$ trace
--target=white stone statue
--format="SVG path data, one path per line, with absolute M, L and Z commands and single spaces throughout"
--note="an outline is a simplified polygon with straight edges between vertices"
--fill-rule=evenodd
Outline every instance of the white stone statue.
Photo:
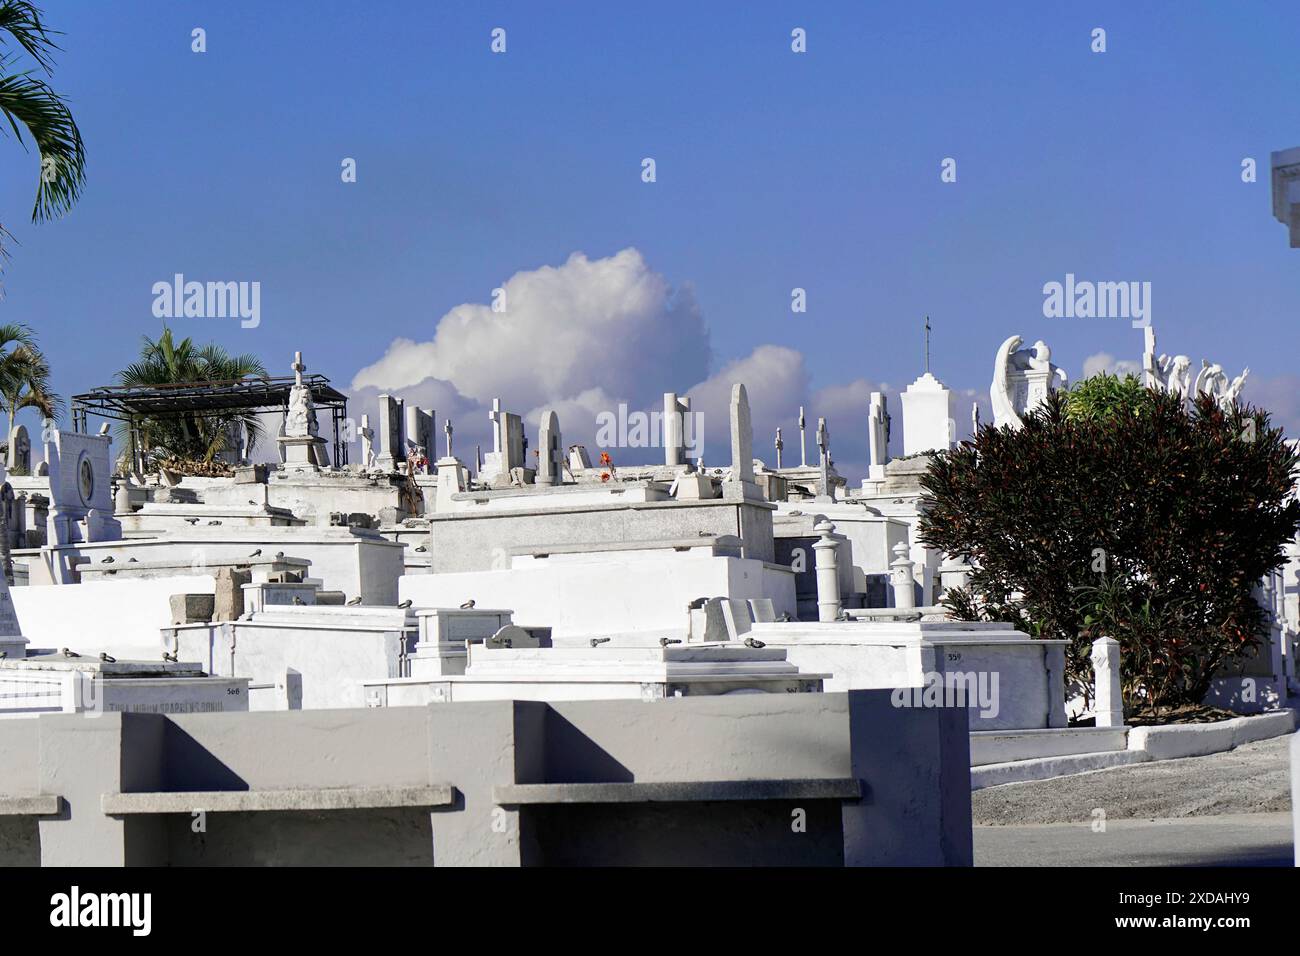
M 21 474 L 31 475 L 32 454 L 30 437 L 27 428 L 20 424 L 15 427 L 14 432 L 10 439 L 10 456 L 9 467 L 15 469 Z
M 1239 398 L 1250 370 L 1247 366 L 1241 374 L 1232 380 L 1219 399 L 1221 407 L 1226 411 L 1233 407 Z
M 288 408 L 285 419 L 284 434 L 289 437 L 316 437 L 319 429 L 313 401 L 309 390 L 303 383 L 302 372 L 306 369 L 301 360 L 301 352 L 296 352 L 293 367 L 295 374 L 295 383 L 290 392 Z
M 1156 354 L 1156 335 L 1153 327 L 1147 326 L 1144 331 L 1145 347 L 1143 357 L 1143 367 L 1146 386 L 1182 396 L 1185 400 L 1196 393 L 1192 383 L 1191 360 L 1188 356 L 1180 355 L 1171 357 L 1166 354 Z
M 1021 416 L 1041 404 L 1050 392 L 1068 386 L 1068 377 L 1064 370 L 1052 364 L 1050 348 L 1041 339 L 1028 349 L 1020 349 L 1022 337 L 1013 335 L 1003 342 L 996 355 L 993 381 L 990 390 L 990 396 L 996 428 L 1006 425 L 1019 428 L 1022 423 Z
M 1166 390 L 1172 394 L 1178 395 L 1185 400 L 1190 398 L 1193 393 L 1193 385 L 1191 371 L 1191 358 L 1185 355 L 1178 355 L 1170 359 L 1162 355 L 1160 360 L 1165 369 Z
M 1242 374 L 1229 381 L 1221 365 L 1204 360 L 1193 381 L 1190 357 L 1183 355 L 1171 356 L 1155 353 L 1156 341 L 1154 329 L 1148 326 L 1145 330 L 1145 344 L 1143 363 L 1146 385 L 1178 396 L 1187 401 L 1204 394 L 1211 397 L 1225 410 L 1231 409 L 1239 397 L 1249 373 L 1249 368 L 1244 369 Z
M 1194 396 L 1207 395 L 1219 401 L 1228 388 L 1228 380 L 1220 365 L 1203 360 L 1201 369 L 1196 376 L 1193 392 Z

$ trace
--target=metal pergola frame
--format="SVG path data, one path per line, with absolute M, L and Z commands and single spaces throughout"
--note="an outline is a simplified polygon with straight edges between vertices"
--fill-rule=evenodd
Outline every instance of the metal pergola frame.
M 227 381 L 182 383 L 154 386 L 105 386 L 71 397 L 71 413 L 74 431 L 85 432 L 89 415 L 126 422 L 134 432 L 136 420 L 144 417 L 164 419 L 189 415 L 201 418 L 222 417 L 232 412 L 252 413 L 287 412 L 290 394 L 296 382 L 295 376 L 256 377 Z M 329 409 L 332 418 L 334 462 L 340 466 L 347 464 L 348 442 L 341 439 L 340 426 L 347 418 L 347 396 L 330 385 L 328 378 L 317 373 L 301 377 L 318 411 Z

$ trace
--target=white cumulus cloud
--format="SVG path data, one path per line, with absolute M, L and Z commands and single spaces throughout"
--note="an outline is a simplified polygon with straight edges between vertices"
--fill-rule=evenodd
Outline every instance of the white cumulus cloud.
M 647 404 L 656 393 L 706 377 L 710 351 L 707 331 L 690 285 L 674 288 L 664 276 L 651 270 L 638 250 L 629 247 L 609 257 L 593 259 L 575 251 L 564 264 L 517 272 L 502 284 L 504 311 L 494 311 L 491 304 L 466 303 L 454 307 L 440 318 L 430 341 L 394 340 L 380 359 L 360 370 L 351 382 L 353 390 L 401 391 L 431 378 L 447 383 L 463 396 L 484 405 L 499 396 L 508 407 L 531 409 L 572 400 L 593 389 L 634 404 Z
M 1105 352 L 1098 352 L 1084 358 L 1082 378 L 1086 379 L 1102 372 L 1121 377 L 1128 374 L 1141 377 L 1141 363 L 1135 360 L 1118 359 L 1112 354 Z

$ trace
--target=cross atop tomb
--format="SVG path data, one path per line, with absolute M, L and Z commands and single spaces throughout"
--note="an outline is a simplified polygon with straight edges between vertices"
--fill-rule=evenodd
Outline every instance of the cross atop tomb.
M 806 423 L 804 407 L 800 406 L 798 422 L 800 433 L 801 467 L 806 467 L 807 463 L 806 456 L 806 442 L 805 429 Z
M 502 433 L 503 415 L 499 398 L 492 399 L 492 407 L 489 413 L 489 418 L 492 423 L 493 447 L 493 451 L 498 454 L 501 454 L 503 444 Z
M 296 351 L 294 355 L 294 361 L 292 366 L 295 376 L 295 385 L 300 388 L 303 384 L 302 373 L 306 367 L 302 361 L 302 355 L 301 351 Z
M 445 422 L 444 430 L 446 437 L 446 458 L 453 458 L 453 427 L 449 418 Z
M 830 466 L 829 443 L 829 436 L 825 418 L 819 418 L 816 437 L 820 454 L 818 483 L 819 487 L 819 496 L 831 496 L 831 489 L 829 471 Z
M 924 321 L 925 343 L 925 372 L 930 373 L 930 351 L 931 327 L 929 321 L 928 314 Z
M 782 431 L 779 425 L 776 430 L 774 446 L 776 454 L 776 467 L 779 471 L 782 467 L 782 452 L 784 445 L 782 438 Z

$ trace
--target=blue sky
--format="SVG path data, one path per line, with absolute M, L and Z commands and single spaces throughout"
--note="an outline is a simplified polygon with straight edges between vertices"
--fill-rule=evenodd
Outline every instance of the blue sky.
M 510 275 L 564 264 L 575 251 L 598 261 L 635 248 L 646 270 L 686 296 L 703 330 L 644 363 L 624 354 L 601 401 L 690 388 L 768 345 L 786 367 L 755 426 L 792 425 L 799 401 L 827 406 L 848 463 L 865 444 L 865 387 L 906 384 L 922 371 L 921 316 L 932 316 L 932 370 L 955 389 L 987 391 L 995 349 L 1008 334 L 1045 339 L 1073 379 L 1098 352 L 1136 360 L 1142 337 L 1123 319 L 1044 319 L 1042 285 L 1065 277 L 1149 281 L 1161 349 L 1252 369 L 1253 396 L 1300 426 L 1294 367 L 1300 259 L 1269 210 L 1268 153 L 1300 144 L 1300 19 L 1283 3 L 820 4 L 61 2 L 46 0 L 46 19 L 65 34 L 53 85 L 69 98 L 88 147 L 87 193 L 66 219 L 36 227 L 27 222 L 39 161 L 9 140 L 0 151 L 0 221 L 17 236 L 4 277 L 3 319 L 34 325 L 55 367 L 55 385 L 65 396 L 107 382 L 161 326 L 152 313 L 152 284 L 180 272 L 193 279 L 261 282 L 261 325 L 250 330 L 229 319 L 175 319 L 176 331 L 259 355 L 279 374 L 300 347 L 310 367 L 346 387 L 397 339 L 430 342 L 442 316 L 462 304 L 484 304 Z M 421 387 L 465 419 L 467 441 L 487 426 L 473 387 L 456 378 Z M 582 391 L 586 356 L 560 380 L 522 385 L 517 410 L 570 401 Z M 480 359 L 507 368 L 545 361 L 546 337 Z M 807 29 L 808 53 L 791 53 L 790 30 Z M 791 288 L 807 289 L 808 312 L 790 312 Z M 507 29 L 507 53 L 490 53 L 492 28 Z M 1259 182 L 1241 182 L 1242 158 L 1258 160 Z M 357 183 L 341 182 L 342 158 L 357 159 Z M 1107 30 L 1107 52 L 1090 52 L 1092 28 Z M 939 181 L 944 157 L 957 159 L 957 182 Z M 641 182 L 642 158 L 656 159 L 657 183 Z M 207 53 L 191 52 L 193 28 L 207 30 Z M 757 407 L 766 381 L 746 382 Z

